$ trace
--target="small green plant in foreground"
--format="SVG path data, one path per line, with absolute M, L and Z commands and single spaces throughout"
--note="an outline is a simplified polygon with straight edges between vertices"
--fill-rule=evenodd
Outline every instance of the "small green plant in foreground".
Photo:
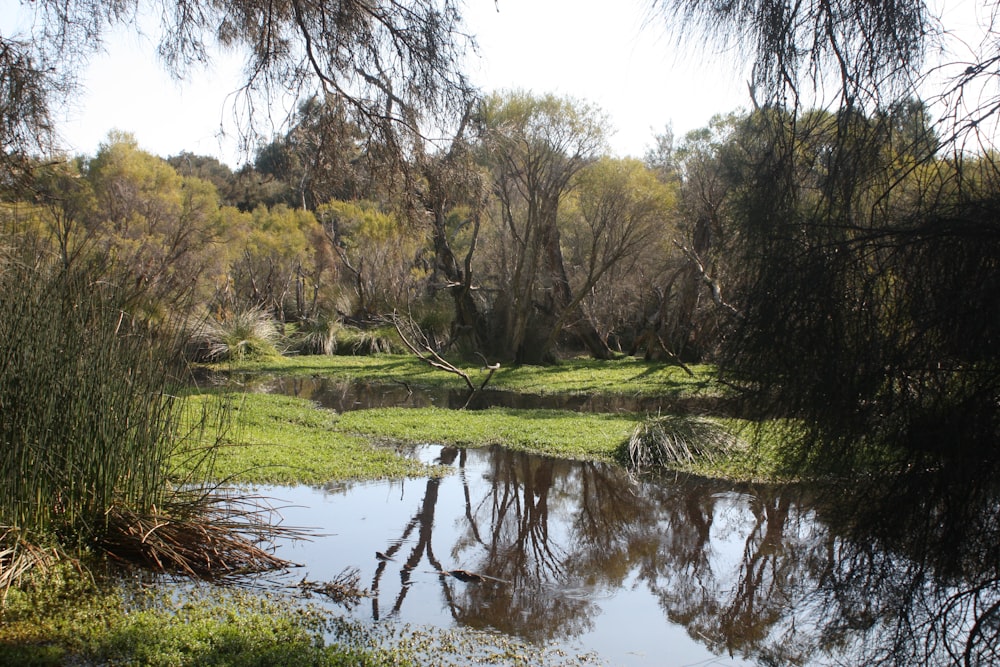
M 20 590 L 12 591 L 7 605 L 0 610 L 0 664 L 33 667 L 98 664 L 150 667 L 402 667 L 428 665 L 463 667 L 471 663 L 486 666 L 556 667 L 594 663 L 593 655 L 571 656 L 491 633 L 466 628 L 452 630 L 385 623 L 375 626 L 352 621 L 300 598 L 276 593 L 260 593 L 234 587 L 202 584 L 179 589 L 175 587 L 100 586 L 64 563 Z

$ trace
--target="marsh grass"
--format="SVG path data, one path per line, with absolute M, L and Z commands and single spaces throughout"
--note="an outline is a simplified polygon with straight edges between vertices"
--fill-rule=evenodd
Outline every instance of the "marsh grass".
M 188 438 L 206 438 L 207 414 L 182 429 L 179 390 L 188 377 L 183 360 L 185 330 L 173 321 L 153 322 L 131 315 L 137 300 L 131 277 L 118 280 L 101 265 L 83 263 L 70 267 L 48 264 L 35 253 L 10 250 L 0 260 L 0 448 L 0 587 L 7 591 L 34 568 L 96 549 L 126 560 L 201 576 L 223 574 L 229 571 L 282 566 L 257 546 L 271 529 L 248 513 L 245 501 L 210 488 L 197 492 L 170 471 L 175 452 Z M 190 468 L 211 464 L 212 447 L 187 454 Z M 219 433 L 221 419 L 211 425 Z
M 348 326 L 341 327 L 336 333 L 336 348 L 339 354 L 358 355 L 405 354 L 406 349 L 393 327 L 389 325 L 382 325 L 373 327 L 363 328 Z
M 163 508 L 154 507 L 142 512 L 117 506 L 108 510 L 108 528 L 101 536 L 98 547 L 117 558 L 164 572 L 172 572 L 199 578 L 217 580 L 228 576 L 291 567 L 293 563 L 277 557 L 262 542 L 265 537 L 281 536 L 290 539 L 305 537 L 306 531 L 279 525 L 263 498 L 231 491 L 190 489 L 174 494 Z
M 0 515 L 4 524 L 17 527 L 22 536 L 36 532 L 88 536 L 101 532 L 107 525 L 106 509 L 114 506 L 149 507 L 165 501 L 167 456 L 176 430 L 176 401 L 168 390 L 178 382 L 178 343 L 169 332 L 131 318 L 119 287 L 86 271 L 50 269 L 11 260 L 0 272 L 0 339 L 4 343 L 0 357 L 0 441 L 5 451 L 0 463 Z
M 690 465 L 695 463 L 711 465 L 746 447 L 740 439 L 717 421 L 698 416 L 669 414 L 648 418 L 636 426 L 624 450 L 624 457 L 629 468 L 640 473 L 646 470 Z

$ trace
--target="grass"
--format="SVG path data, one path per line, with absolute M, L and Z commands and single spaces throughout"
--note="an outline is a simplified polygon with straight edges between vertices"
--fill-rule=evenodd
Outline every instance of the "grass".
M 235 426 L 229 431 L 224 430 L 218 447 L 211 448 L 215 440 L 202 441 L 201 446 L 175 452 L 173 474 L 181 479 L 197 476 L 232 482 L 268 484 L 320 484 L 331 480 L 397 478 L 428 473 L 428 468 L 387 448 L 374 446 L 369 439 L 346 432 L 338 426 L 336 413 L 319 407 L 308 400 L 278 395 L 219 391 L 191 395 L 186 399 L 182 422 L 190 429 L 200 428 L 204 419 L 205 433 L 215 437 L 220 420 L 232 422 Z M 202 460 L 206 455 L 212 459 L 207 463 Z
M 344 431 L 413 443 L 429 442 L 470 447 L 502 445 L 511 449 L 552 455 L 564 458 L 595 460 L 613 460 L 620 445 L 627 440 L 640 418 L 630 414 L 598 414 L 548 410 L 520 410 L 495 408 L 481 411 L 457 411 L 438 408 L 384 408 L 344 413 L 337 421 L 338 428 Z

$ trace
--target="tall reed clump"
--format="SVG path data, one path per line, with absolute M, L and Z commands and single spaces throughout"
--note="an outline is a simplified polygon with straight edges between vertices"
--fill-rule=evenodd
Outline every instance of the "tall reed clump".
M 146 510 L 163 503 L 168 492 L 168 457 L 176 436 L 178 411 L 169 389 L 176 381 L 180 348 L 175 338 L 131 317 L 122 287 L 88 267 L 66 269 L 10 252 L 0 260 L 0 449 L 0 522 L 8 542 L 14 538 L 29 542 L 54 537 L 61 543 L 91 543 L 101 535 L 117 507 Z

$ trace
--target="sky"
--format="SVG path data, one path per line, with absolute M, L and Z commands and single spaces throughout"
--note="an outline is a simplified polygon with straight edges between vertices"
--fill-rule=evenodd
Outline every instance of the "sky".
M 743 109 L 749 102 L 747 64 L 734 54 L 679 46 L 659 22 L 646 22 L 649 0 L 464 0 L 465 29 L 475 36 L 480 48 L 465 65 L 473 81 L 485 92 L 515 88 L 570 97 L 595 104 L 608 114 L 614 131 L 610 147 L 615 155 L 641 157 L 669 124 L 676 137 L 706 125 L 713 115 Z M 68 104 L 59 127 L 68 153 L 93 155 L 112 129 L 133 133 L 143 149 L 164 157 L 186 151 L 216 157 L 236 168 L 247 158 L 236 150 L 237 127 L 233 119 L 231 94 L 240 84 L 239 54 L 217 54 L 211 68 L 194 71 L 186 82 L 172 80 L 156 59 L 154 41 L 125 32 L 112 36 L 104 53 L 93 58 L 84 72 L 82 96 Z M 5 35 L 12 16 L 28 10 L 17 0 L 0 0 L 0 25 Z M 278 108 L 272 116 L 280 123 L 287 109 Z
M 715 113 L 732 111 L 746 103 L 746 76 L 733 64 L 720 57 L 713 62 L 685 58 L 659 25 L 642 27 L 649 0 L 492 0 L 465 0 L 465 27 L 479 42 L 478 54 L 471 54 L 466 68 L 474 82 L 486 92 L 516 88 L 571 97 L 595 104 L 608 114 L 615 132 L 610 141 L 613 154 L 640 157 L 669 123 L 677 136 L 705 125 Z M 68 106 L 60 121 L 61 136 L 68 153 L 93 155 L 112 129 L 133 133 L 143 149 L 164 157 L 184 151 L 215 156 L 234 167 L 246 159 L 237 152 L 230 94 L 240 85 L 240 60 L 237 54 L 217 54 L 211 69 L 194 71 L 187 82 L 173 81 L 156 60 L 154 42 L 121 32 L 110 40 L 104 53 L 92 59 L 83 76 L 83 95 Z M 16 7 L 18 0 L 1 0 L 0 6 Z M 219 138 L 220 128 L 231 138 Z M 274 115 L 279 122 L 283 115 L 280 109 Z

